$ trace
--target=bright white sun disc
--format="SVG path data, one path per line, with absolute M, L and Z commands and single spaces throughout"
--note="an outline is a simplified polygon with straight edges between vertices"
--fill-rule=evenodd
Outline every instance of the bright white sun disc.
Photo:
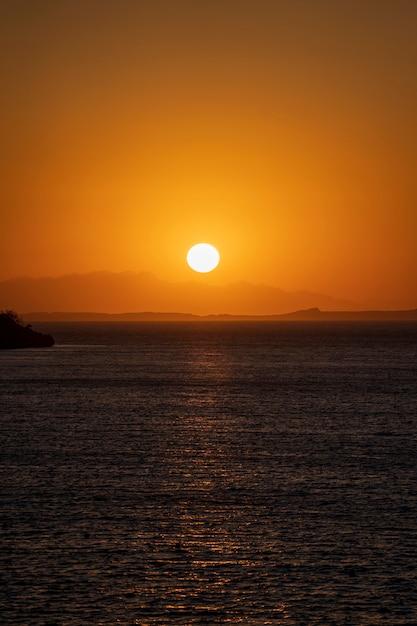
M 195 272 L 206 273 L 212 271 L 218 265 L 220 258 L 218 251 L 214 246 L 206 243 L 199 243 L 190 248 L 187 255 L 187 263 Z

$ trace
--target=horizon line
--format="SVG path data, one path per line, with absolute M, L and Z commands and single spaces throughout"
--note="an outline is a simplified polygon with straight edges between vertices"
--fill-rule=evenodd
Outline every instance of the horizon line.
M 86 322 L 91 321 L 101 322 L 110 321 L 132 322 L 185 321 L 227 321 L 313 321 L 417 321 L 417 308 L 396 310 L 363 310 L 359 311 L 331 310 L 324 311 L 316 307 L 303 309 L 281 314 L 254 315 L 219 313 L 202 315 L 190 313 L 176 312 L 147 311 L 116 313 L 85 311 L 70 312 L 66 311 L 56 311 L 50 312 L 42 311 L 22 313 L 21 317 L 25 320 L 41 322 L 58 321 Z

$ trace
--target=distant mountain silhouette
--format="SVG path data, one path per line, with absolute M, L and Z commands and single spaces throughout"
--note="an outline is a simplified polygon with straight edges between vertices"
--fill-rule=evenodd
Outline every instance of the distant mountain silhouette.
M 87 311 L 95 311 L 111 313 L 119 313 L 141 311 L 155 311 L 164 312 L 177 311 L 199 315 L 220 314 L 245 315 L 263 315 L 280 314 L 315 307 L 325 310 L 358 310 L 358 305 L 349 301 L 339 300 L 327 295 L 304 291 L 287 292 L 275 287 L 240 282 L 223 286 L 214 286 L 201 281 L 174 283 L 160 280 L 151 274 L 127 272 L 121 273 L 95 272 L 87 274 L 73 274 L 54 278 L 46 277 L 37 279 L 26 277 L 11 279 L 0 283 L 0 308 L 16 309 L 23 312 L 44 311 L 68 312 Z

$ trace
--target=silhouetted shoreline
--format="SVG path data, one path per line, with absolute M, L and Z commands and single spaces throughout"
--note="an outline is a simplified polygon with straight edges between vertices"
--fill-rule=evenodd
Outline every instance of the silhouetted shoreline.
M 9 310 L 0 312 L 0 349 L 14 349 L 31 348 L 50 347 L 54 345 L 54 338 L 50 335 L 35 331 L 30 325 L 24 325 L 22 319 L 13 311 Z

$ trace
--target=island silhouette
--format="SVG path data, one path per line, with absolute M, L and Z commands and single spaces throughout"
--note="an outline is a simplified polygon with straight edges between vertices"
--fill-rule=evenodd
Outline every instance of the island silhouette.
M 8 310 L 4 311 L 0 311 L 0 349 L 35 348 L 46 347 L 50 347 L 54 345 L 54 340 L 52 336 L 35 331 L 30 324 L 24 325 L 21 317 L 13 310 Z

